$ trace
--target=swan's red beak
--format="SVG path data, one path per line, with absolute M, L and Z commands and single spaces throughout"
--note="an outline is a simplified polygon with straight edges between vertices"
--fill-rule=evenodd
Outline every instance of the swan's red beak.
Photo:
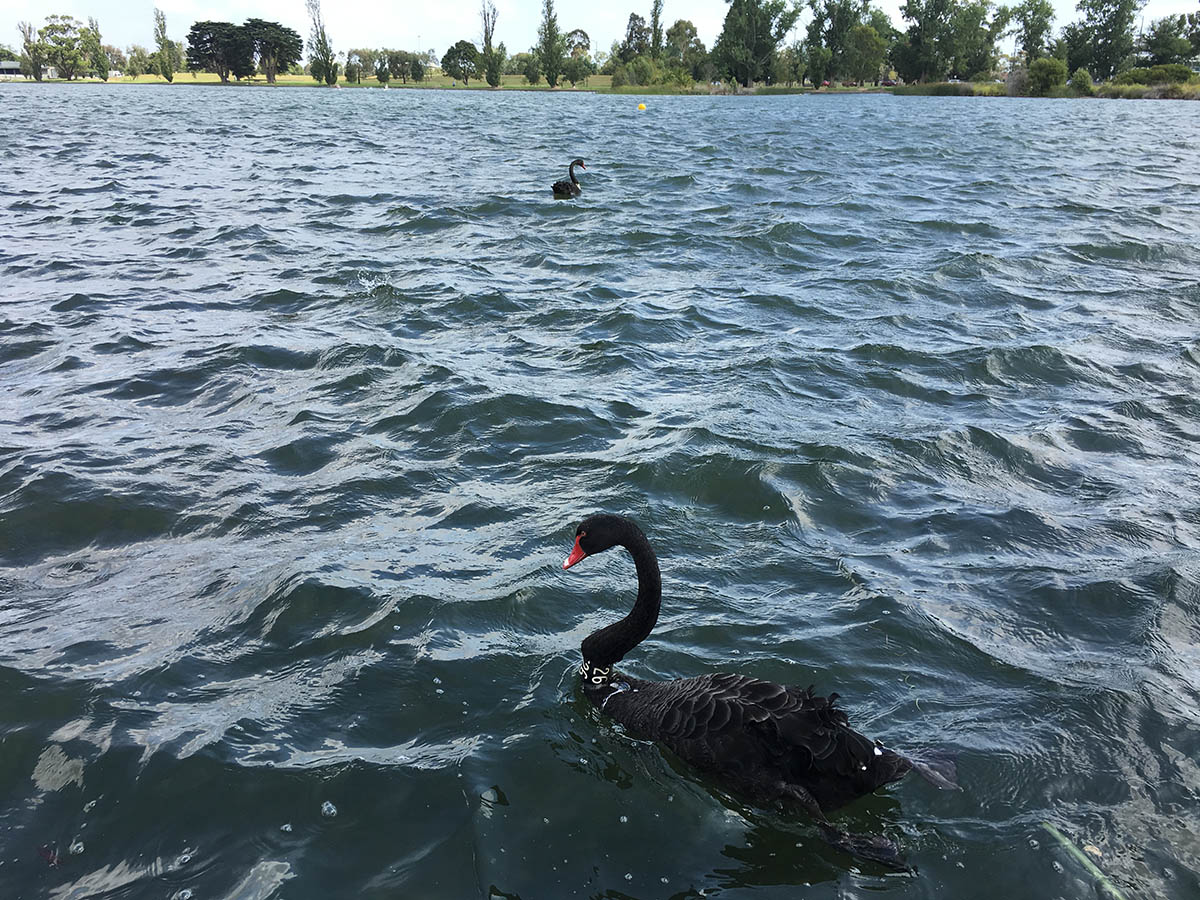
M 575 565 L 588 555 L 580 546 L 580 537 L 577 536 L 572 550 L 563 563 L 563 569 L 565 570 Z

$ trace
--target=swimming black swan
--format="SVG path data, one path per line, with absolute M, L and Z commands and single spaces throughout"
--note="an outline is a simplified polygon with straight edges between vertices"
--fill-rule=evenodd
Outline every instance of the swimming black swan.
M 581 192 L 581 187 L 574 170 L 576 166 L 586 170 L 586 166 L 581 158 L 577 158 L 569 164 L 568 172 L 569 179 L 555 182 L 552 187 L 553 193 L 556 198 L 568 198 L 579 196 Z
M 584 520 L 577 529 L 574 546 L 562 566 L 566 570 L 588 556 L 620 545 L 632 555 L 638 578 L 638 594 L 632 611 L 619 621 L 590 634 L 583 642 L 581 674 L 586 698 L 637 738 L 660 741 L 687 763 L 715 777 L 727 790 L 761 806 L 805 809 L 828 841 L 841 850 L 899 869 L 907 869 L 897 846 L 882 836 L 852 835 L 830 824 L 825 814 L 904 776 L 914 766 L 938 787 L 955 788 L 954 782 L 924 763 L 916 763 L 854 731 L 848 724 L 846 714 L 834 705 L 838 695 L 816 696 L 811 687 L 806 690 L 734 674 L 714 674 L 666 682 L 643 681 L 615 671 L 614 665 L 651 633 L 660 610 L 661 576 L 655 553 L 640 528 L 631 519 L 614 515 L 597 515 Z

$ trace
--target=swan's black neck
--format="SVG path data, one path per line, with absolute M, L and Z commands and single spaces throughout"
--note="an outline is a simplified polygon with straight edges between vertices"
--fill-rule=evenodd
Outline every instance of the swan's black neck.
M 650 634 L 658 618 L 661 600 L 661 576 L 655 553 L 641 530 L 629 521 L 617 544 L 626 548 L 633 558 L 638 576 L 638 593 L 633 609 L 622 619 L 589 635 L 581 645 L 585 668 L 608 670 Z
M 569 177 L 571 182 L 576 185 L 579 185 L 580 183 L 576 176 L 575 171 L 575 167 L 578 163 L 572 162 L 569 167 Z

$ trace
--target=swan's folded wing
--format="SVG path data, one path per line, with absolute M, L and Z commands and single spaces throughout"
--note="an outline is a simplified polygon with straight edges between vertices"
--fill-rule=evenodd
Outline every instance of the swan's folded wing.
M 852 777 L 871 764 L 875 746 L 848 726 L 846 714 L 834 704 L 838 695 L 820 696 L 813 692 L 744 676 L 720 674 L 666 683 L 662 696 L 655 698 L 655 720 L 648 730 L 689 757 L 705 755 L 695 745 L 704 743 L 715 756 L 725 755 L 719 745 L 743 745 L 747 738 L 753 738 L 755 754 L 773 757 L 781 768 L 798 775 L 804 772 Z

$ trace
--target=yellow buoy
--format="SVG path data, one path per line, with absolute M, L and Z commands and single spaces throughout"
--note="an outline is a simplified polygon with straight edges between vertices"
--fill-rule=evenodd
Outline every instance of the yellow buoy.
M 638 107 L 638 110 L 642 111 L 646 110 L 646 106 L 645 103 L 639 103 Z

